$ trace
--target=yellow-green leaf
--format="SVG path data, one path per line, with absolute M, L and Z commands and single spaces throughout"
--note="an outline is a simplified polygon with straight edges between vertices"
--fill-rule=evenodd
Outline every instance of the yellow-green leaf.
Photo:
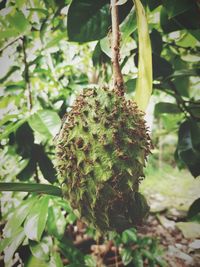
M 148 25 L 147 20 L 144 9 L 140 1 L 141 0 L 133 0 L 135 4 L 136 13 L 137 19 L 138 34 L 139 44 L 139 54 L 138 75 L 137 83 L 136 87 L 135 100 L 138 106 L 141 110 L 145 111 L 146 108 L 148 104 L 152 91 L 152 55 L 150 39 L 148 31 Z

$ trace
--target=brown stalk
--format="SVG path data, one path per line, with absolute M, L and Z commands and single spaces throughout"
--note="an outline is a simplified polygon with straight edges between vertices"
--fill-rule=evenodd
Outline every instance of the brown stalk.
M 119 24 L 119 20 L 118 9 L 117 0 L 111 0 L 111 9 L 112 29 L 112 42 L 111 47 L 112 51 L 112 55 L 113 75 L 113 79 L 114 87 L 122 96 L 124 93 L 124 86 L 123 77 L 121 71 L 119 62 L 120 56 L 120 37 Z

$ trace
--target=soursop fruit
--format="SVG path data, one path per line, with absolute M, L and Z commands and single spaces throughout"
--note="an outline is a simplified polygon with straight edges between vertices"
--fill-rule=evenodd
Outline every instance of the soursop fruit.
M 60 131 L 56 139 L 56 153 L 57 161 L 56 165 L 59 176 L 64 180 L 64 195 L 74 209 L 78 210 L 82 218 L 88 223 L 103 232 L 110 230 L 122 231 L 127 228 L 140 223 L 146 215 L 149 209 L 145 199 L 138 191 L 138 187 L 140 180 L 144 177 L 143 170 L 147 156 L 150 151 L 150 138 L 143 118 L 144 114 L 139 110 L 134 102 L 125 99 L 125 96 L 121 95 L 114 90 L 109 90 L 105 88 L 99 89 L 86 89 L 77 97 L 72 109 L 65 117 Z

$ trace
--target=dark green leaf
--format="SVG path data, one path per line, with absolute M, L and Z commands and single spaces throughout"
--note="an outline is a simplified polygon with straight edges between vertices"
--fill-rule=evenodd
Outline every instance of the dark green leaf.
M 26 181 L 30 179 L 34 174 L 36 171 L 36 163 L 35 159 L 31 158 L 30 158 L 27 165 L 17 174 L 17 179 L 19 179 L 21 181 Z
M 24 230 L 28 238 L 35 241 L 40 241 L 42 235 L 45 228 L 48 214 L 48 212 L 49 196 L 42 196 L 35 204 L 31 211 L 26 219 L 24 226 Z
M 147 3 L 149 7 L 150 11 L 152 11 L 160 5 L 162 4 L 162 0 L 148 0 Z
M 199 174 L 200 176 L 200 166 L 199 161 L 200 163 L 200 152 L 194 149 L 193 142 L 192 144 L 191 126 L 191 122 L 187 120 L 180 125 L 178 136 L 178 144 L 177 148 L 178 152 L 178 156 L 182 159 L 187 166 L 194 177 L 197 177 Z
M 67 221 L 64 216 L 62 211 L 59 205 L 56 205 L 56 203 L 53 203 L 53 205 L 49 207 L 48 214 L 47 226 L 48 232 L 49 234 L 54 236 L 59 239 L 61 239 L 62 238 L 65 231 L 65 229 Z
M 172 18 L 173 19 L 169 19 L 168 16 L 166 9 L 164 7 L 161 9 L 160 16 L 160 21 L 161 27 L 165 33 L 173 32 L 174 31 L 183 29 L 183 26 L 182 26 Z
M 79 42 L 87 42 L 100 39 L 106 36 L 109 30 L 111 23 L 109 4 L 110 4 L 109 0 L 102 0 L 100 1 L 96 0 L 90 1 L 92 0 L 74 0 L 69 8 L 68 15 L 68 21 L 67 25 L 69 40 Z M 121 23 L 130 11 L 133 5 L 132 1 L 128 0 L 124 5 L 119 5 L 119 22 Z
M 153 29 L 150 35 L 151 42 L 153 54 L 154 53 L 158 55 L 160 55 L 163 46 L 161 33 L 159 32 L 155 29 Z
M 37 193 L 42 194 L 40 193 L 57 196 L 61 197 L 62 195 L 62 190 L 58 187 L 51 185 L 44 184 L 28 183 L 0 183 L 0 191 L 11 191 L 24 192 Z
M 171 0 L 163 0 L 163 5 L 166 9 L 167 13 L 168 13 L 169 17 L 170 18 L 174 17 L 184 12 L 194 6 L 194 2 L 190 0 L 175 0 L 177 1 Z
M 153 58 L 152 56 L 153 62 L 153 78 L 156 79 L 163 77 L 167 77 L 173 73 L 173 69 L 171 64 L 165 59 L 164 58 L 157 55 L 158 54 L 153 53 Z
M 144 266 L 142 256 L 140 253 L 140 251 L 136 250 L 135 250 L 133 254 L 133 259 L 134 267 L 143 267 Z
M 5 30 L 1 31 L 0 32 L 0 40 L 2 40 L 13 37 L 17 37 L 19 34 L 17 30 L 15 29 L 17 28 L 12 28 L 10 29 Z
M 21 119 L 23 120 L 19 120 L 16 122 L 10 123 L 9 125 L 5 127 L 4 131 L 1 133 L 0 134 L 0 140 L 4 139 L 4 138 L 8 137 L 9 134 L 16 131 L 26 120 L 27 119 Z
M 53 242 L 52 244 L 52 240 L 50 236 L 46 236 L 39 241 L 41 242 L 37 242 L 35 241 L 29 240 L 29 245 L 32 255 L 37 258 L 44 261 L 49 261 L 50 257 L 50 252 L 52 248 Z
M 136 79 L 132 79 L 128 80 L 125 84 L 126 89 L 127 87 L 127 93 L 131 93 L 131 92 L 135 91 L 136 87 L 136 83 L 137 79 L 135 78 Z
M 85 42 L 94 40 L 98 40 L 104 37 L 108 33 L 109 27 L 111 23 L 110 18 L 109 1 L 105 0 L 100 1 L 92 0 L 94 1 L 88 0 L 74 0 L 69 8 L 68 17 L 68 24 L 67 22 L 69 41 Z
M 156 104 L 155 107 L 154 113 L 156 117 L 159 116 L 160 113 L 181 113 L 181 111 L 176 104 L 165 102 L 160 102 Z
M 52 162 L 45 152 L 43 147 L 40 145 L 35 145 L 34 148 L 34 156 L 36 159 L 38 163 L 40 169 L 45 179 L 52 183 L 56 181 L 56 171 L 54 167 Z
M 200 213 L 200 198 L 197 199 L 193 202 L 189 208 L 187 216 L 189 217 L 187 218 L 191 218 L 195 216 L 199 213 Z

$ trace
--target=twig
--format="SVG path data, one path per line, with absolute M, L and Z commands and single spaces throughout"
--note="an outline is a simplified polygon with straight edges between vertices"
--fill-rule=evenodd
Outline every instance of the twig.
M 28 93 L 28 109 L 31 110 L 33 106 L 32 101 L 32 95 L 30 82 L 29 69 L 28 62 L 27 62 L 26 45 L 26 39 L 25 35 L 22 39 L 22 46 L 24 58 L 24 63 L 25 67 L 24 72 L 24 77 Z
M 119 50 L 120 42 L 119 22 L 118 9 L 118 5 L 116 4 L 117 0 L 111 0 L 111 8 L 112 28 L 112 44 L 111 46 L 112 50 L 112 54 L 113 74 L 113 78 L 114 88 L 116 88 L 118 92 L 122 95 L 124 94 L 124 86 L 123 77 L 121 71 L 119 62 L 120 56 L 120 48 Z
M 20 37 L 18 37 L 18 38 L 12 41 L 6 45 L 0 50 L 0 54 L 6 49 L 10 46 L 22 38 Z

